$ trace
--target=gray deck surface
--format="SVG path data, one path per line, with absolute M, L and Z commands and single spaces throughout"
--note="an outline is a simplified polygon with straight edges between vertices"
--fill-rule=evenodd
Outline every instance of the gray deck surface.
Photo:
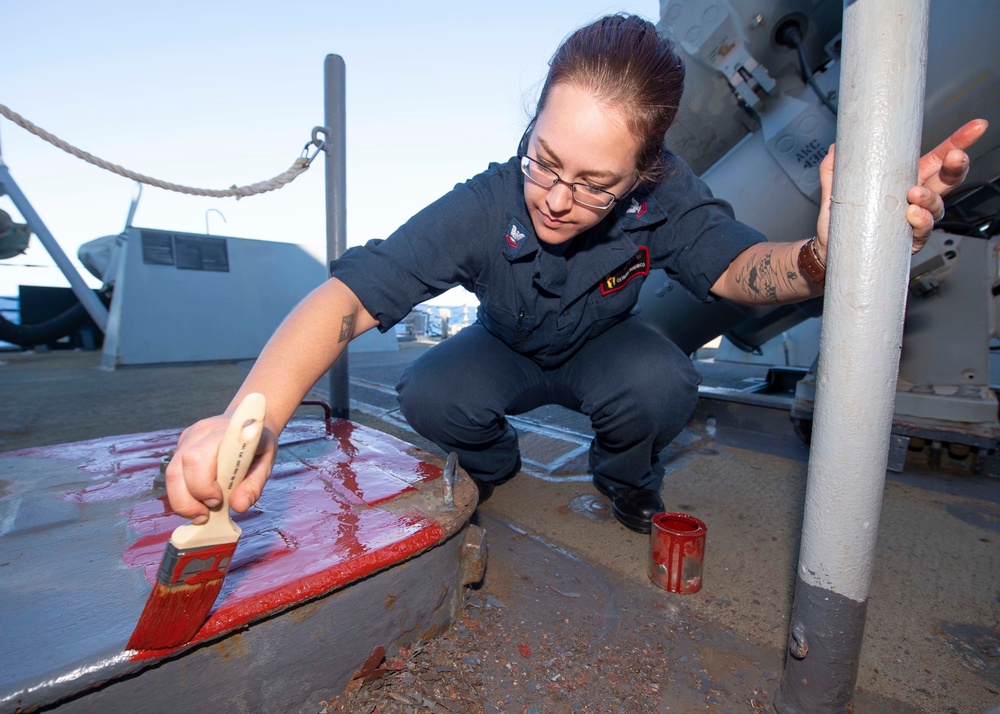
M 780 674 L 795 572 L 806 471 L 805 448 L 780 448 L 743 433 L 731 437 L 696 420 L 668 450 L 670 464 L 662 495 L 668 506 L 704 519 L 709 530 L 703 591 L 695 595 L 675 596 L 656 589 L 646 578 L 648 538 L 624 529 L 611 518 L 609 502 L 593 489 L 585 465 L 590 434 L 586 418 L 557 407 L 547 407 L 512 419 L 521 434 L 525 470 L 480 507 L 482 517 L 514 528 L 602 573 L 613 588 L 641 593 L 725 638 L 713 637 L 719 657 L 702 656 L 700 664 L 712 677 L 749 680 L 773 696 Z M 931 472 L 914 459 L 903 474 L 890 474 L 886 486 L 877 558 L 858 684 L 858 712 L 952 712 L 981 714 L 1000 701 L 1000 481 L 955 470 Z M 223 408 L 249 368 L 249 363 L 148 367 L 100 372 L 98 352 L 0 353 L 0 451 L 183 426 Z M 352 418 L 437 453 L 436 448 L 413 433 L 398 414 L 393 387 L 403 367 L 430 345 L 402 342 L 399 351 L 350 355 Z M 701 365 L 710 383 L 735 386 L 760 376 L 760 370 L 733 372 L 719 365 Z M 737 710 L 693 702 L 663 711 L 758 711 L 748 706 Z M 676 673 L 692 665 L 667 657 L 662 667 Z M 499 573 L 514 552 L 492 555 Z M 745 645 L 736 668 L 732 651 L 737 642 Z M 319 415 L 315 408 L 303 408 L 299 416 Z M 314 393 L 325 398 L 322 382 Z

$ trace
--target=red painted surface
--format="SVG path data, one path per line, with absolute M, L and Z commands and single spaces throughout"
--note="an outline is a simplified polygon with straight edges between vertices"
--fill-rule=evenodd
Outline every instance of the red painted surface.
M 440 524 L 416 510 L 394 513 L 378 506 L 414 490 L 413 485 L 441 477 L 441 469 L 410 454 L 409 444 L 341 419 L 333 421 L 333 434 L 327 438 L 323 425 L 293 427 L 283 435 L 282 444 L 324 441 L 331 447 L 323 454 L 292 461 L 284 449 L 260 501 L 248 513 L 233 517 L 243 531 L 215 607 L 191 642 L 198 642 L 242 626 L 266 614 L 279 611 L 348 584 L 409 557 L 439 542 L 444 534 Z M 174 446 L 179 430 L 115 439 L 106 439 L 22 451 L 36 458 L 76 459 L 83 471 L 92 474 L 93 485 L 63 493 L 63 498 L 79 504 L 122 500 L 129 530 L 137 536 L 121 555 L 128 567 L 142 569 L 147 582 L 154 583 L 167 540 L 175 528 L 187 521 L 171 512 L 165 496 L 153 497 L 152 484 L 162 458 Z M 134 659 L 162 658 L 168 651 L 142 651 Z
M 650 544 L 650 567 L 649 576 L 653 583 L 673 593 L 685 594 L 698 592 L 702 586 L 702 573 L 707 526 L 701 520 L 683 513 L 658 513 L 653 516 Z

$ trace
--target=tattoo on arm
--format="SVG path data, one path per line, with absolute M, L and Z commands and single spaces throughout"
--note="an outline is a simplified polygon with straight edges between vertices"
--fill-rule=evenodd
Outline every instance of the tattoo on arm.
M 741 266 L 735 276 L 735 280 L 751 303 L 773 303 L 796 294 L 795 282 L 799 279 L 798 272 L 791 267 L 781 265 L 781 260 L 775 260 L 773 252 L 769 250 L 760 257 Z
M 338 342 L 343 342 L 351 340 L 353 336 L 354 319 L 354 315 L 347 315 L 342 318 L 342 323 Z

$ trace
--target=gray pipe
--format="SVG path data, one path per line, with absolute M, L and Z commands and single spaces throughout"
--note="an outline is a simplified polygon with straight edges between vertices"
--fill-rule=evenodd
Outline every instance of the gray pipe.
M 899 360 L 912 235 L 905 218 L 905 192 L 915 181 L 920 142 L 925 81 L 929 0 L 845 0 L 840 103 L 828 273 L 817 380 L 817 394 L 795 596 L 790 624 L 789 655 L 774 707 L 781 713 L 838 714 L 848 710 L 854 696 L 882 500 Z
M 94 321 L 103 334 L 107 332 L 108 310 L 80 275 L 12 177 L 6 164 L 0 159 L 0 195 L 7 194 L 27 223 L 31 231 L 36 235 L 69 282 L 72 289 L 78 300 Z
M 345 62 L 339 55 L 328 54 L 324 62 L 325 152 L 327 258 L 329 263 L 339 258 L 346 249 L 346 120 L 345 103 L 346 99 Z M 349 419 L 349 362 L 347 347 L 329 372 L 330 403 L 333 416 Z M 340 329 L 340 325 L 334 325 L 333 329 Z

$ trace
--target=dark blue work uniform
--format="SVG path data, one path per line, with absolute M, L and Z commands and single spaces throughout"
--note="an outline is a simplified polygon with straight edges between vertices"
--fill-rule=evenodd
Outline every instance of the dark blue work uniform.
M 406 316 L 414 306 L 460 284 L 479 298 L 478 321 L 425 353 L 406 370 L 397 389 L 402 412 L 413 428 L 447 452 L 455 451 L 469 475 L 485 481 L 503 479 L 519 466 L 517 434 L 504 417 L 554 402 L 589 415 L 596 433 L 589 460 L 596 481 L 657 490 L 663 477 L 655 456 L 683 429 L 694 409 L 700 377 L 685 354 L 631 313 L 649 270 L 662 267 L 700 300 L 711 301 L 709 289 L 738 254 L 765 237 L 734 219 L 729 205 L 717 199 L 681 160 L 667 153 L 667 176 L 653 188 L 639 188 L 611 209 L 612 214 L 562 247 L 538 242 L 523 198 L 523 177 L 516 157 L 461 184 L 412 218 L 387 239 L 351 249 L 331 265 L 331 275 L 346 283 L 385 332 Z

